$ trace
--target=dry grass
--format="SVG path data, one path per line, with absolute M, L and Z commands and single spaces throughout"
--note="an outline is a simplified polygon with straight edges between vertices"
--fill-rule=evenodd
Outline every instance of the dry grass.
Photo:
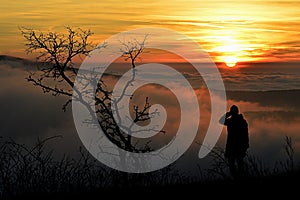
M 210 169 L 204 170 L 199 169 L 201 176 L 201 181 L 190 178 L 185 176 L 171 166 L 163 169 L 156 172 L 144 174 L 128 174 L 112 170 L 100 164 L 98 161 L 91 157 L 89 153 L 82 149 L 78 150 L 80 155 L 79 159 L 74 159 L 64 156 L 59 160 L 54 159 L 53 151 L 47 151 L 46 144 L 48 141 L 57 139 L 57 136 L 37 141 L 36 145 L 29 147 L 25 145 L 19 144 L 13 140 L 5 141 L 2 139 L 0 145 L 0 190 L 2 198 L 21 197 L 36 194 L 41 194 L 44 196 L 56 194 L 67 194 L 88 193 L 98 191 L 110 191 L 117 190 L 122 191 L 131 190 L 134 188 L 155 188 L 176 190 L 179 186 L 183 188 L 191 188 L 200 186 L 204 188 L 209 185 L 222 186 L 232 181 L 228 171 L 228 164 L 224 156 L 223 148 L 215 148 L 211 153 L 212 161 Z M 286 137 L 286 148 L 287 159 L 281 162 L 273 169 L 266 167 L 263 162 L 253 155 L 247 155 L 246 159 L 247 173 L 243 181 L 248 180 L 248 183 L 255 184 L 260 181 L 268 182 L 270 180 L 285 180 L 292 176 L 299 173 L 299 169 L 295 168 L 294 157 L 294 151 L 291 138 Z

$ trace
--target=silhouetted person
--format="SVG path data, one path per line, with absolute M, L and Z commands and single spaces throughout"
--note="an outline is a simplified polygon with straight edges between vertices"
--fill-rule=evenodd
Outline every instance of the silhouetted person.
M 221 117 L 220 122 L 226 126 L 227 126 L 227 139 L 226 143 L 225 156 L 228 160 L 229 166 L 230 171 L 233 177 L 236 178 L 243 174 L 244 168 L 244 162 L 243 160 L 246 155 L 246 152 L 249 147 L 248 125 L 242 114 L 239 114 L 239 110 L 237 106 L 233 105 L 232 107 L 231 105 L 230 111 L 225 114 Z

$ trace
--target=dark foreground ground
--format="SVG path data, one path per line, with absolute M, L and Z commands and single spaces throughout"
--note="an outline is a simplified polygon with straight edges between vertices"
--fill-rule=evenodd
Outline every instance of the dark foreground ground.
M 298 199 L 300 195 L 300 171 L 288 173 L 267 177 L 254 177 L 238 180 L 229 180 L 213 181 L 202 183 L 194 183 L 179 185 L 158 186 L 140 187 L 142 186 L 115 188 L 110 188 L 92 191 L 80 191 L 73 193 L 59 193 L 48 195 L 50 194 L 28 194 L 12 199 L 112 199 L 116 198 L 123 199 L 156 199 L 167 198 L 169 199 L 174 197 L 189 199 L 246 199 L 254 198 L 257 199 L 265 198 L 269 199 L 271 198 Z

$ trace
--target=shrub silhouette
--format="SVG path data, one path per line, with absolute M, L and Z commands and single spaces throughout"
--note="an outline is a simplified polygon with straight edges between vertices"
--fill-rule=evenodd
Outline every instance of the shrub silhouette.
M 212 159 L 211 167 L 206 170 L 199 169 L 201 176 L 201 180 L 186 176 L 174 168 L 174 166 L 170 166 L 155 172 L 143 174 L 129 174 L 110 169 L 102 165 L 87 152 L 82 148 L 79 149 L 80 158 L 76 159 L 64 156 L 60 159 L 55 159 L 53 155 L 53 150 L 47 150 L 46 142 L 60 138 L 60 136 L 56 136 L 37 141 L 36 145 L 30 147 L 18 143 L 11 139 L 7 141 L 2 139 L 0 145 L 0 185 L 1 197 L 4 198 L 40 194 L 44 196 L 51 194 L 73 194 L 97 191 L 120 190 L 126 190 L 131 188 L 142 187 L 151 188 L 156 187 L 160 188 L 169 187 L 176 189 L 179 185 L 190 185 L 205 184 L 218 181 L 219 182 L 230 180 L 230 175 L 228 171 L 228 164 L 223 155 L 224 150 L 220 148 L 215 148 L 210 155 Z M 256 178 L 259 182 L 262 178 L 280 175 L 289 176 L 289 174 L 298 173 L 300 170 L 290 163 L 295 161 L 289 152 L 294 152 L 291 137 L 286 137 L 286 152 L 288 156 L 286 161 L 279 162 L 279 166 L 273 168 L 269 168 L 260 160 L 252 155 L 247 155 L 246 159 L 247 169 L 247 178 L 251 179 Z

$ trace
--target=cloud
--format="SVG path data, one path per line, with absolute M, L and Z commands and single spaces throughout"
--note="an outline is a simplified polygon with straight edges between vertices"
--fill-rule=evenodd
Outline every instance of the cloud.
M 284 139 L 286 135 L 291 136 L 296 141 L 295 146 L 297 155 L 300 155 L 300 148 L 299 144 L 300 140 L 298 132 L 300 129 L 300 119 L 299 111 L 285 107 L 291 100 L 288 96 L 285 100 L 287 104 L 282 104 L 282 100 L 275 103 L 277 98 L 266 92 L 260 92 L 256 94 L 259 98 L 254 97 L 248 101 L 244 99 L 247 98 L 246 92 L 235 92 L 235 98 L 227 100 L 228 108 L 233 104 L 238 105 L 241 111 L 248 122 L 249 126 L 250 137 L 251 145 L 250 152 L 255 155 L 263 159 L 268 164 L 273 165 L 275 161 L 285 159 L 284 146 Z M 166 105 L 169 112 L 168 121 L 165 127 L 168 134 L 174 135 L 178 126 L 174 126 L 174 123 L 181 123 L 178 120 L 180 113 L 174 107 L 178 105 L 172 103 L 175 97 L 157 86 L 149 85 L 139 91 L 145 95 L 138 97 L 142 103 L 144 97 L 147 96 L 158 99 Z M 201 112 L 201 116 L 199 130 L 195 141 L 202 143 L 201 142 L 206 134 L 207 128 L 210 121 L 210 100 L 207 91 L 203 89 L 197 89 L 196 92 L 199 98 Z M 199 146 L 194 143 L 188 154 L 193 154 L 186 156 L 195 160 L 192 162 L 198 162 L 197 154 L 199 150 Z M 225 127 L 217 145 L 221 147 L 225 147 L 226 133 Z M 270 99 L 276 100 L 269 105 L 263 101 L 264 102 L 260 102 L 267 97 L 266 102 Z M 284 96 L 285 92 L 279 91 L 275 95 Z M 188 132 L 190 128 L 186 127 L 186 131 Z M 248 92 L 252 95 L 256 93 Z M 188 120 L 193 120 L 191 113 L 191 118 Z
M 64 152 L 73 153 L 74 149 L 73 145 L 78 147 L 80 143 L 75 129 L 73 123 L 72 115 L 70 109 L 65 114 L 61 108 L 65 101 L 65 99 L 61 97 L 55 97 L 43 94 L 41 90 L 33 86 L 24 79 L 29 74 L 20 68 L 12 68 L 6 65 L 0 65 L 0 77 L 1 75 L 0 84 L 0 108 L 1 112 L 0 119 L 0 132 L 1 136 L 7 139 L 12 138 L 21 143 L 33 144 L 37 138 L 43 138 L 61 134 L 64 138 L 59 140 L 57 143 L 52 143 L 54 148 L 59 148 Z
M 222 77 L 225 87 L 227 91 L 258 91 L 293 90 L 300 90 L 300 72 L 298 69 L 299 63 L 254 63 L 250 64 L 244 63 L 243 64 L 239 64 L 238 68 L 231 70 L 227 68 L 219 68 L 219 71 Z M 174 68 L 184 75 L 191 85 L 195 88 L 203 87 L 205 84 L 201 75 L 194 68 L 189 65 L 185 63 L 165 63 L 169 66 Z M 109 73 L 120 75 L 118 72 L 125 69 L 124 65 L 115 65 Z M 163 71 L 161 71 L 159 76 L 163 76 L 167 79 L 173 80 L 177 78 L 175 78 L 169 74 Z M 211 81 L 214 82 L 218 76 L 212 73 L 206 75 L 206 78 Z M 253 93 L 254 97 L 256 95 Z
M 44 138 L 48 136 L 59 135 L 63 135 L 63 138 L 51 142 L 51 146 L 59 155 L 64 153 L 73 155 L 77 155 L 77 151 L 81 143 L 79 139 L 73 123 L 72 114 L 70 108 L 66 113 L 62 112 L 61 107 L 66 100 L 61 97 L 55 97 L 43 94 L 40 89 L 32 86 L 24 79 L 27 75 L 23 67 L 13 68 L 7 64 L 0 66 L 0 102 L 1 114 L 0 119 L 1 123 L 0 130 L 1 135 L 5 138 L 11 137 L 22 143 L 33 143 L 37 137 Z M 249 123 L 250 139 L 251 146 L 250 152 L 272 165 L 274 161 L 285 158 L 284 149 L 284 137 L 287 135 L 292 137 L 295 145 L 296 159 L 300 159 L 300 138 L 298 133 L 300 121 L 300 108 L 298 100 L 299 91 L 228 91 L 228 107 L 233 104 L 238 105 L 241 111 Z M 157 103 L 164 105 L 167 110 L 168 116 L 168 121 L 164 128 L 167 131 L 165 135 L 161 133 L 151 139 L 154 145 L 156 141 L 156 147 L 161 147 L 170 141 L 177 131 L 180 120 L 180 108 L 178 102 L 173 94 L 165 88 L 155 85 L 147 85 L 136 92 L 130 107 L 136 104 L 142 106 L 147 96 L 149 96 L 151 105 Z M 196 142 L 201 142 L 206 134 L 211 115 L 210 110 L 211 105 L 207 90 L 204 88 L 195 90 L 200 106 L 200 120 L 199 129 L 196 138 L 192 146 L 182 158 L 178 160 L 177 165 L 184 170 L 190 171 L 194 166 L 196 170 L 196 163 L 201 163 L 201 166 L 208 166 L 209 161 L 209 157 L 203 160 L 199 160 L 197 156 L 200 147 Z M 226 133 L 225 126 L 217 145 L 221 147 L 225 147 Z M 106 83 L 114 84 L 117 78 L 116 76 L 105 76 Z M 181 91 L 189 97 L 184 88 L 179 88 Z M 193 120 L 193 112 L 191 112 L 191 116 L 188 120 Z M 242 78 L 237 83 L 243 84 Z M 189 126 L 184 129 L 189 132 Z

